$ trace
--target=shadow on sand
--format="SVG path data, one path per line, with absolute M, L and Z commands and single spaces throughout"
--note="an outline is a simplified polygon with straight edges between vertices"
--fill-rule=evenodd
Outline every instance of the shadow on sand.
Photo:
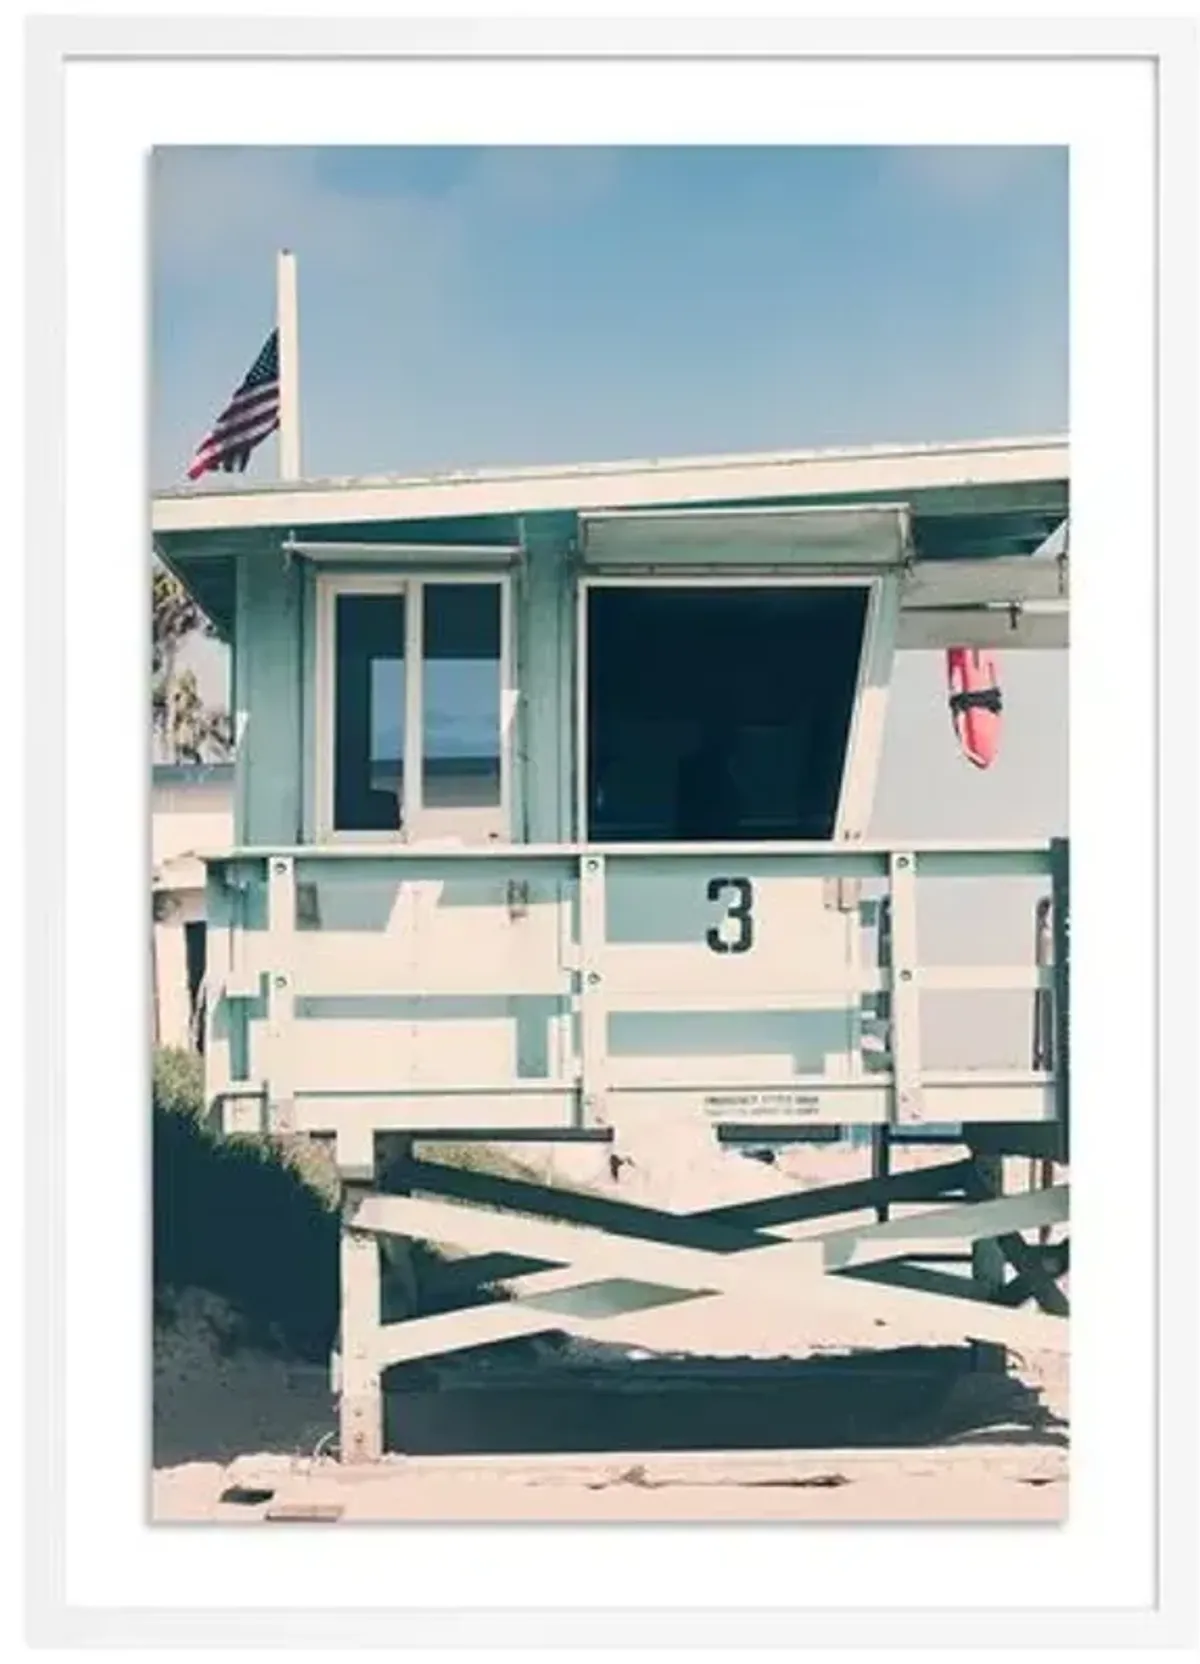
M 1007 1372 L 1003 1359 L 965 1347 L 913 1347 L 804 1358 L 757 1360 L 653 1356 L 634 1362 L 603 1360 L 600 1352 L 583 1364 L 536 1355 L 520 1341 L 470 1366 L 465 1357 L 456 1368 L 397 1367 L 385 1377 L 385 1439 L 388 1450 L 415 1455 L 478 1455 L 722 1450 L 920 1447 L 950 1443 L 1067 1445 L 1067 1427 L 1045 1407 L 1038 1391 Z
M 729 1360 L 693 1356 L 579 1366 L 516 1342 L 459 1355 L 452 1368 L 411 1365 L 390 1370 L 385 1379 L 386 1449 L 416 1456 L 582 1455 L 723 1450 L 915 1449 L 944 1445 L 1066 1448 L 1068 1427 L 1046 1407 L 1039 1392 L 992 1362 L 981 1369 L 971 1349 L 918 1347 L 803 1359 Z M 326 1369 L 220 1343 L 194 1345 L 155 1383 L 153 1461 L 159 1468 L 194 1461 L 223 1463 L 250 1452 L 311 1456 L 321 1448 L 336 1451 L 336 1409 Z

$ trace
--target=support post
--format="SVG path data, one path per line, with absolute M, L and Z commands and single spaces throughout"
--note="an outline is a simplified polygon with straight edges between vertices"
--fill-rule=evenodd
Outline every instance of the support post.
M 983 1238 L 973 1241 L 971 1252 L 972 1279 L 979 1291 L 993 1298 L 1001 1294 L 1006 1280 L 1006 1262 L 1004 1254 L 994 1239 Z M 1004 1192 L 1003 1155 L 982 1155 L 972 1150 L 978 1198 L 1001 1198 Z
M 384 1441 L 382 1379 L 377 1357 L 377 1344 L 381 1314 L 380 1250 L 377 1238 L 371 1232 L 356 1229 L 349 1223 L 367 1191 L 361 1186 L 345 1185 L 343 1192 L 340 1253 L 341 1289 L 339 1420 L 341 1459 L 344 1464 L 362 1464 L 381 1459 Z
M 266 1074 L 267 1101 L 266 1110 L 268 1130 L 278 1133 L 293 1131 L 295 1120 L 292 1069 L 293 1065 L 295 894 L 295 869 L 291 857 L 271 857 L 268 866 L 268 924 L 275 967 L 269 979 Z
M 281 250 L 277 256 L 277 314 L 279 373 L 279 476 L 281 480 L 298 480 L 301 476 L 298 326 L 298 306 L 295 257 L 289 250 Z
M 889 859 L 891 972 L 891 1047 L 894 1087 L 893 1124 L 918 1123 L 924 1118 L 921 1081 L 919 992 L 917 981 L 918 948 L 917 939 L 916 862 L 912 852 L 894 853 Z
M 1034 1010 L 1031 1066 L 1034 1071 L 1047 1071 L 1054 1067 L 1052 1036 L 1053 1002 L 1053 990 L 1049 987 L 1038 987 L 1034 993 Z M 1052 901 L 1044 897 L 1038 901 L 1035 914 L 1035 964 L 1039 970 L 1051 970 L 1053 963 Z
M 604 949 L 606 938 L 605 858 L 598 854 L 584 854 L 580 864 L 579 893 L 579 1028 L 581 1124 L 587 1126 L 602 1124 L 606 1121 L 607 1080 L 607 991 L 604 981 Z
M 378 1238 L 381 1257 L 381 1321 L 387 1325 L 419 1316 L 420 1298 L 413 1239 L 403 1236 L 383 1235 Z M 378 1188 L 382 1193 L 405 1196 L 411 1192 L 406 1176 L 412 1160 L 413 1138 L 403 1134 L 383 1134 L 378 1139 L 379 1172 Z
M 376 1169 L 376 1134 L 368 1123 L 356 1121 L 340 1126 L 335 1135 L 335 1160 L 342 1183 L 370 1184 L 374 1181 Z
M 891 1171 L 891 1124 L 871 1128 L 871 1176 L 873 1181 L 884 1186 L 883 1194 L 876 1206 L 877 1222 L 886 1223 L 890 1216 L 890 1208 L 887 1200 L 886 1183 Z M 876 956 L 878 969 L 886 972 L 892 963 L 891 898 L 884 897 L 879 904 L 877 949 Z M 886 990 L 875 996 L 875 1010 L 877 1018 L 883 1020 L 889 1034 L 893 1010 L 890 992 Z
M 872 1146 L 871 1178 L 873 1182 L 883 1187 L 882 1194 L 876 1204 L 876 1217 L 879 1223 L 887 1223 L 890 1217 L 886 1185 L 891 1173 L 891 1145 L 892 1129 L 888 1124 L 871 1128 Z
M 1054 1024 L 1053 1055 L 1056 1089 L 1056 1105 L 1060 1136 L 1060 1160 L 1069 1164 L 1070 1110 L 1070 957 L 1069 846 L 1065 839 L 1055 839 L 1051 846 L 1053 960 L 1054 978 Z
M 1033 1046 L 1031 1065 L 1036 1072 L 1054 1069 L 1053 1039 L 1054 989 L 1048 986 L 1035 989 L 1034 1002 Z M 1051 898 L 1043 897 L 1038 901 L 1035 916 L 1035 962 L 1039 970 L 1053 970 L 1053 903 Z M 1043 1156 L 1030 1153 L 1028 1164 L 1028 1184 L 1030 1189 L 1046 1188 L 1053 1183 L 1053 1164 Z M 1038 1244 L 1044 1247 L 1050 1240 L 1049 1226 L 1042 1226 L 1038 1232 Z

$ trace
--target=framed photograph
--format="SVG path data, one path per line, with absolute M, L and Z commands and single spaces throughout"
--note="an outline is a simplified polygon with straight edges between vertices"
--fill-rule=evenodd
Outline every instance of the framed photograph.
M 1090 1646 L 1194 1645 L 1195 1153 L 1179 1039 L 1193 1027 L 1194 749 L 1185 736 L 1195 531 L 1195 35 L 1186 24 L 35 19 L 28 22 L 28 876 L 29 1406 L 28 1632 L 34 1644 L 530 1646 L 957 1646 Z

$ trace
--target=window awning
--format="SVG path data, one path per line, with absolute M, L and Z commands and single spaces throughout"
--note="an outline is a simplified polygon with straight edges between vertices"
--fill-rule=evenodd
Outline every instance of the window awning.
M 910 515 L 906 505 L 868 505 L 777 508 L 631 511 L 580 515 L 580 551 L 585 568 L 596 570 L 795 568 L 832 571 L 878 570 L 901 565 L 911 554 Z
M 1069 569 L 1065 537 L 1052 549 L 1031 536 L 1029 553 L 1012 552 L 1017 541 L 1008 525 L 996 530 L 988 519 L 967 511 L 937 541 L 936 555 L 927 550 L 920 514 L 913 518 L 907 505 L 877 503 L 751 508 L 716 508 L 605 512 L 579 515 L 580 552 L 584 570 L 595 574 L 755 572 L 869 575 L 902 569 L 899 646 L 921 648 L 949 645 L 1061 648 L 1067 644 Z M 955 549 L 976 550 L 965 558 L 953 558 Z M 938 515 L 939 527 L 951 517 Z
M 329 567 L 343 565 L 358 568 L 377 563 L 394 568 L 435 566 L 438 570 L 505 570 L 517 564 L 521 556 L 519 544 L 464 544 L 440 542 L 361 540 L 351 541 L 317 537 L 301 538 L 290 535 L 281 542 L 284 552 Z

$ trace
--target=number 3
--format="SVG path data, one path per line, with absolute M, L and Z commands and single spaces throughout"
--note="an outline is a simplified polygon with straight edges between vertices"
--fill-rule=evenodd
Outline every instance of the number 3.
M 707 897 L 708 901 L 719 901 L 724 891 L 732 889 L 736 895 L 736 904 L 727 906 L 726 918 L 736 920 L 740 927 L 739 937 L 732 943 L 725 941 L 720 933 L 720 926 L 709 928 L 706 937 L 707 944 L 712 951 L 720 954 L 733 953 L 739 954 L 749 951 L 753 944 L 753 890 L 751 882 L 744 878 L 722 878 L 713 878 L 708 884 Z

